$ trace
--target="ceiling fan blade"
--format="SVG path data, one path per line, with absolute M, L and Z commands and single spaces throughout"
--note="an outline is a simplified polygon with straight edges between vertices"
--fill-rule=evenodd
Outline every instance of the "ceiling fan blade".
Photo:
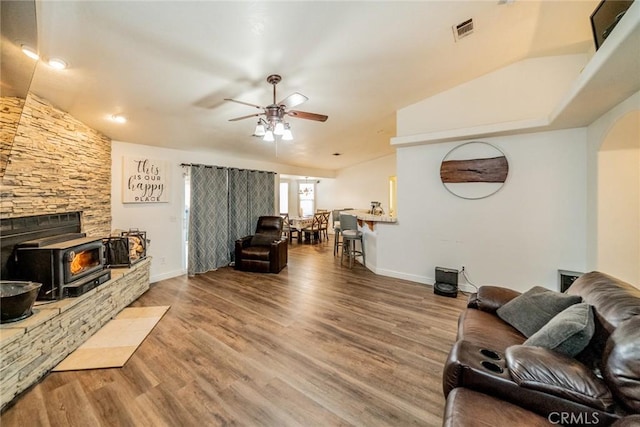
M 259 109 L 263 109 L 263 107 L 253 104 L 242 101 L 237 100 L 228 98 L 226 98 L 223 100 L 233 102 L 249 106 L 254 107 Z
M 293 111 L 288 111 L 287 114 L 293 117 L 324 122 L 328 119 L 328 116 L 319 114 L 300 111 L 292 110 Z
M 264 113 L 254 113 L 256 114 L 252 114 L 234 118 L 228 120 L 231 121 L 237 121 L 253 117 L 257 117 L 261 115 L 264 115 Z
M 282 101 L 278 102 L 277 105 L 282 106 L 286 108 L 292 108 L 305 102 L 309 99 L 305 96 L 297 92 L 295 92 L 282 100 Z

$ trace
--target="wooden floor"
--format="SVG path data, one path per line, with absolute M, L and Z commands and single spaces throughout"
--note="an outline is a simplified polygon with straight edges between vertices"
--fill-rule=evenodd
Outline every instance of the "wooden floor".
M 180 277 L 158 282 L 132 306 L 171 305 L 170 309 L 123 368 L 71 372 L 51 373 L 15 400 L 0 417 L 1 426 L 201 426 L 229 425 L 296 426 L 440 426 L 444 404 L 441 383 L 442 365 L 455 338 L 456 321 L 467 299 L 461 294 L 457 299 L 435 296 L 430 286 L 375 275 L 358 263 L 351 270 L 333 257 L 331 240 L 315 244 L 290 244 L 288 266 L 279 275 L 238 272 L 228 267 L 192 278 Z

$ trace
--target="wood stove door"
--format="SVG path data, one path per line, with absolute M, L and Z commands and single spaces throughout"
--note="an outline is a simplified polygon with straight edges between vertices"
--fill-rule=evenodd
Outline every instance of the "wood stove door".
M 78 246 L 63 252 L 61 261 L 63 266 L 64 276 L 64 284 L 69 284 L 81 278 L 103 269 L 105 261 L 104 256 L 104 246 L 101 241 L 95 241 Z

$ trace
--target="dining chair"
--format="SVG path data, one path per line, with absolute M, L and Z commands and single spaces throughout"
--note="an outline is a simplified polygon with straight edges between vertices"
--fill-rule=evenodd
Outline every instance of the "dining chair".
M 312 241 L 317 237 L 320 242 L 321 240 L 321 225 L 324 217 L 323 213 L 315 213 L 313 217 L 312 224 L 302 230 L 306 236 L 310 236 L 307 238 Z
M 340 214 L 340 225 L 343 244 L 343 248 L 341 256 L 341 263 L 346 252 L 349 259 L 349 267 L 352 268 L 354 259 L 358 256 L 362 256 L 362 263 L 364 267 L 366 264 L 365 251 L 362 232 L 357 229 L 357 219 L 355 215 Z M 360 250 L 356 250 L 356 242 L 360 241 Z
M 280 213 L 280 217 L 282 217 L 283 218 L 282 235 L 288 239 L 290 239 L 290 235 L 291 231 L 290 227 L 289 214 L 287 213 Z
M 320 233 L 324 235 L 324 236 L 327 240 L 329 239 L 328 234 L 328 228 L 329 218 L 332 212 L 328 211 L 323 211 L 322 214 L 322 221 L 320 227 Z

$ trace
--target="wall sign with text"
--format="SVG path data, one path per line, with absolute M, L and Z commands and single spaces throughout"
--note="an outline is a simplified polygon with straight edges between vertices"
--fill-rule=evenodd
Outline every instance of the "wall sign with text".
M 143 157 L 123 157 L 123 203 L 160 203 L 169 201 L 169 170 L 166 161 L 151 159 Z

